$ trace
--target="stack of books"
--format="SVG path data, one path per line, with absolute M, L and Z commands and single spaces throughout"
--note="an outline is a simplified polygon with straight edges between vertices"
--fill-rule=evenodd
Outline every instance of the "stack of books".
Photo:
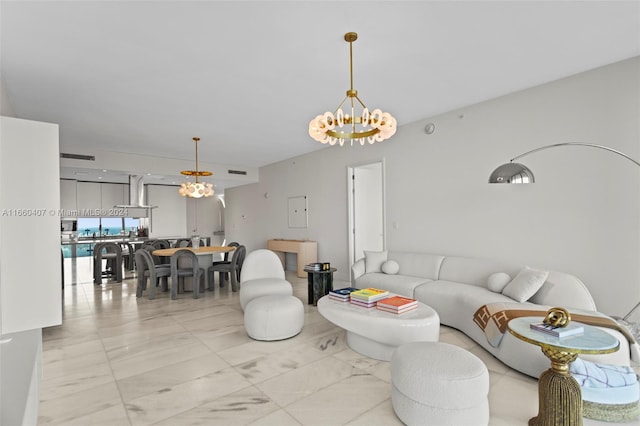
M 330 290 L 329 295 L 329 299 L 334 300 L 339 302 L 343 302 L 348 303 L 350 300 L 350 294 L 353 292 L 359 290 L 356 288 L 348 287 L 346 288 L 338 289 L 334 290 Z
M 367 308 L 375 307 L 376 303 L 380 300 L 387 298 L 389 295 L 389 291 L 373 288 L 367 288 L 351 292 L 350 297 L 350 302 L 355 305 Z
M 389 297 L 379 301 L 376 305 L 377 309 L 387 312 L 398 314 L 406 313 L 413 310 L 417 308 L 418 304 L 417 300 L 401 296 L 395 295 L 396 296 Z
M 323 267 L 323 264 L 321 263 L 312 263 L 305 265 L 305 267 L 303 268 L 315 271 L 321 271 Z
M 542 323 L 531 323 L 530 326 L 531 329 L 554 336 L 560 338 L 576 335 L 584 333 L 584 327 L 577 323 L 571 323 L 565 327 L 556 327 Z

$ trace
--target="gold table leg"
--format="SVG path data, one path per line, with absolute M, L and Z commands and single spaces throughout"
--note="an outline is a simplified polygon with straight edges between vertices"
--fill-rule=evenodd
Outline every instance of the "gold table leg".
M 551 368 L 542 373 L 539 379 L 539 408 L 538 415 L 529 420 L 529 426 L 582 426 L 582 400 L 580 387 L 576 380 L 569 374 L 569 365 L 577 358 L 577 354 L 573 353 L 560 351 L 553 348 L 543 346 L 542 351 L 551 361 Z

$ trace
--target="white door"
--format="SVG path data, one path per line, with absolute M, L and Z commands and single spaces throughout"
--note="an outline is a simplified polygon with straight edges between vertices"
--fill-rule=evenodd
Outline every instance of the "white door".
M 350 236 L 349 240 L 350 250 L 350 265 L 364 256 L 364 250 L 371 251 L 384 251 L 385 243 L 384 191 L 384 169 L 382 160 L 377 162 L 349 167 L 348 173 L 349 201 L 349 222 Z

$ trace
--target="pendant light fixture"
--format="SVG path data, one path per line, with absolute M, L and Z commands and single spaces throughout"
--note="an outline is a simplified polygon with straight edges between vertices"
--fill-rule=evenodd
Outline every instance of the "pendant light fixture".
M 214 195 L 213 184 L 209 183 L 201 183 L 198 178 L 201 176 L 211 176 L 213 172 L 205 171 L 198 171 L 198 145 L 199 137 L 194 137 L 193 139 L 195 143 L 195 162 L 196 166 L 195 170 L 189 170 L 181 171 L 181 175 L 191 176 L 195 176 L 195 182 L 187 182 L 181 183 L 181 186 L 179 190 L 180 195 L 195 198 L 209 197 Z
M 357 40 L 357 32 L 347 32 L 344 37 L 350 47 L 350 89 L 346 91 L 346 96 L 340 104 L 335 112 L 326 112 L 315 117 L 309 124 L 309 135 L 315 140 L 324 144 L 334 145 L 338 143 L 342 146 L 345 140 L 349 139 L 352 146 L 355 139 L 363 146 L 366 142 L 371 144 L 385 140 L 394 135 L 396 131 L 396 119 L 389 113 L 376 109 L 370 112 L 359 97 L 357 92 L 353 87 L 353 57 L 352 50 L 353 42 Z M 345 112 L 342 108 L 348 98 L 350 102 L 350 108 Z M 356 113 L 356 100 L 362 109 L 361 113 Z M 336 129 L 337 126 L 341 129 L 346 126 L 346 131 Z

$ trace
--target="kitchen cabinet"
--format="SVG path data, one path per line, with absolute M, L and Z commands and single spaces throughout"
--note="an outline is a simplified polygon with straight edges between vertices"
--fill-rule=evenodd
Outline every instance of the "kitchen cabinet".
M 76 191 L 77 187 L 77 181 L 64 179 L 60 181 L 60 208 L 65 212 L 72 212 L 77 210 L 77 195 Z M 65 216 L 65 213 L 62 214 Z
M 81 216 L 100 216 L 99 212 L 102 208 L 101 183 L 93 182 L 77 182 L 77 208 L 79 211 Z M 98 214 L 87 214 L 87 212 L 98 212 Z
M 100 183 L 101 197 L 101 207 L 103 212 L 102 216 L 122 216 L 121 209 L 114 209 L 114 206 L 126 204 L 125 199 L 125 189 L 123 184 L 109 183 Z M 127 203 L 128 201 L 128 193 L 127 195 Z

